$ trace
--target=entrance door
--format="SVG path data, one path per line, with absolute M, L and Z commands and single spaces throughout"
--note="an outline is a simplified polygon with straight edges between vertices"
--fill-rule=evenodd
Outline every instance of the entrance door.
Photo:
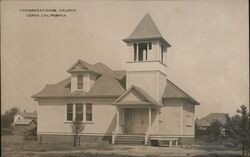
M 146 109 L 125 109 L 125 133 L 128 134 L 143 134 L 147 131 L 148 125 L 148 113 Z
M 125 133 L 128 134 L 132 134 L 132 117 L 133 113 L 132 109 L 125 109 Z
M 146 109 L 134 109 L 133 116 L 133 120 L 132 133 L 135 134 L 143 134 L 147 131 L 148 125 L 148 113 Z

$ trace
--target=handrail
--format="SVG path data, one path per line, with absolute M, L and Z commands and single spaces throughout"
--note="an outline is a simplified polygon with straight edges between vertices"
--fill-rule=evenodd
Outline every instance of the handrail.
M 145 145 L 148 145 L 149 136 L 149 132 L 148 129 L 145 133 L 145 137 L 144 142 Z
M 115 140 L 118 133 L 119 128 L 118 127 L 116 128 L 115 129 L 112 133 L 112 144 L 115 144 Z

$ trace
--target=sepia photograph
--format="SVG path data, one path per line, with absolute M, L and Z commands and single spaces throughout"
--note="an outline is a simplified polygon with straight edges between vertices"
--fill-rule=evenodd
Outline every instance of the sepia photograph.
M 109 0 L 44 0 L 1 0 L 1 7 L 1 157 L 154 157 L 250 157 L 250 124 L 249 101 L 249 0 L 121 0 L 117 1 Z

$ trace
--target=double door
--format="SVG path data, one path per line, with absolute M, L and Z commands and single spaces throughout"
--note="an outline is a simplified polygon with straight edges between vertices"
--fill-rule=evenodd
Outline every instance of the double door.
M 148 127 L 148 110 L 146 109 L 125 109 L 125 133 L 128 134 L 143 134 L 147 131 Z

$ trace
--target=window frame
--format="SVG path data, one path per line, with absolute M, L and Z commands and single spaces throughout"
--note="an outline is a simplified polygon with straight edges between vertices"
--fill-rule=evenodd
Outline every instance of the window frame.
M 148 52 L 152 50 L 153 48 L 153 44 L 152 42 L 148 42 L 144 41 L 146 42 L 135 42 L 131 45 L 133 45 L 133 62 L 141 62 L 148 61 Z M 146 50 L 145 56 L 143 52 L 144 51 L 144 49 L 141 53 L 142 56 L 140 56 L 140 44 L 145 44 L 144 46 L 146 47 L 145 51 Z M 142 59 L 141 60 L 138 58 L 142 57 Z
M 84 78 L 84 75 L 82 74 L 78 74 L 77 77 L 77 90 L 83 90 L 84 86 L 84 80 L 83 82 Z M 81 84 L 81 88 L 79 88 L 79 84 Z M 79 78 L 81 75 L 81 80 L 79 80 Z
M 75 120 L 77 120 L 79 112 L 81 115 L 81 120 L 82 118 L 81 122 L 84 121 L 84 104 L 82 103 L 75 103 Z M 81 110 L 78 111 L 77 109 L 79 106 Z M 79 121 L 80 121 L 80 120 L 79 119 Z
M 138 58 L 137 52 L 138 54 L 137 49 L 138 44 L 137 43 L 133 43 L 134 53 L 134 62 L 137 62 Z
M 93 120 L 93 104 L 91 103 L 86 103 L 85 106 L 86 110 L 85 108 L 85 122 L 92 122 Z M 87 105 L 91 105 L 91 120 L 87 120 L 87 116 L 88 112 L 87 109 Z
M 161 45 L 161 62 L 164 62 L 164 47 L 165 46 Z
M 66 121 L 73 121 L 74 117 L 74 104 L 72 103 L 67 103 L 66 106 Z M 68 113 L 69 115 L 68 110 L 69 105 L 73 106 L 72 107 L 72 112 L 71 110 L 72 117 L 71 115 L 71 120 L 68 120 Z
M 81 108 L 83 109 L 82 114 L 83 114 L 82 121 L 79 122 L 84 123 L 94 123 L 93 118 L 94 120 L 93 112 L 94 114 L 93 109 L 93 103 L 91 102 L 85 102 L 77 101 L 75 102 L 67 102 L 66 104 L 66 108 L 65 121 L 63 122 L 67 123 L 71 123 L 76 119 L 76 115 L 77 113 L 76 108 L 77 104 L 82 104 L 83 107 Z M 92 105 L 91 108 L 92 106 L 91 111 L 92 116 L 91 119 L 92 117 L 91 121 L 87 121 L 86 116 L 87 118 L 87 109 L 86 111 L 87 107 L 86 108 L 87 104 L 91 104 Z M 67 117 L 68 111 L 68 109 L 67 108 L 70 103 L 72 106 L 73 111 L 72 112 L 72 120 L 68 120 L 68 115 Z

